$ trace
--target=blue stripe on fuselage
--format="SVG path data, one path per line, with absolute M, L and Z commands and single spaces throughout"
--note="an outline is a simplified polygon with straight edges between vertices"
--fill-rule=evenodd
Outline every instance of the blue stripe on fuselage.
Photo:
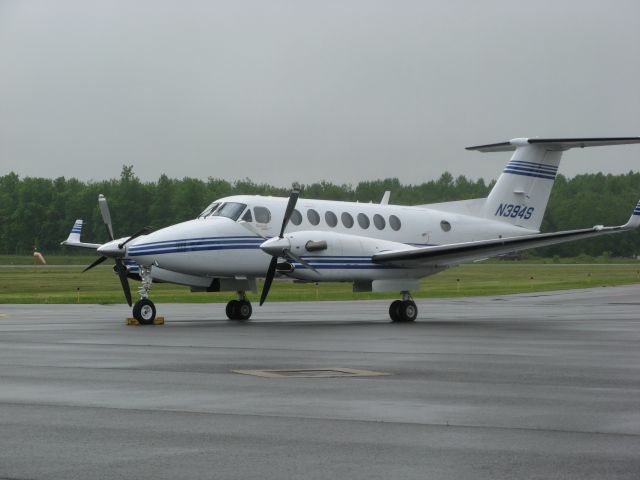
M 170 247 L 139 251 L 132 252 L 130 250 L 127 254 L 131 257 L 154 255 L 160 255 L 176 253 L 180 253 L 215 250 L 234 250 L 259 249 L 259 245 L 255 244 L 240 244 L 236 245 L 214 245 L 194 246 Z
M 393 268 L 383 265 L 372 264 L 370 256 L 337 256 L 317 257 L 305 256 L 304 259 L 313 267 L 317 269 L 376 269 Z M 227 244 L 225 245 L 213 245 L 197 246 L 193 247 L 187 246 L 179 248 L 159 248 L 152 250 L 136 253 L 129 252 L 130 257 L 149 255 L 162 255 L 176 253 L 182 253 L 198 251 L 229 250 L 236 250 L 259 249 L 258 245 L 241 245 L 243 244 L 231 245 Z M 294 263 L 297 269 L 306 269 L 304 265 Z
M 149 254 L 153 252 L 157 252 L 172 249 L 182 251 L 186 248 L 209 246 L 238 245 L 258 247 L 264 240 L 253 237 L 216 237 L 220 239 L 204 239 L 176 240 L 135 245 L 129 247 L 128 252 L 132 255 Z
M 209 241 L 213 242 L 218 241 L 222 242 L 245 241 L 253 241 L 262 243 L 264 240 L 255 236 L 244 236 L 230 237 L 199 237 L 187 239 L 181 239 L 161 241 L 145 243 L 138 243 L 129 247 L 130 249 L 143 248 L 153 246 L 158 246 L 167 244 L 184 243 L 203 241 Z

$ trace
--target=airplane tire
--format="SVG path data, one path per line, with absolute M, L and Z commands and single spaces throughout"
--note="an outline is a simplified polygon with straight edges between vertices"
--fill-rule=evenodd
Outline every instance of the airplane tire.
M 393 323 L 394 322 L 402 322 L 402 316 L 401 311 L 402 303 L 404 303 L 400 300 L 396 300 L 391 303 L 391 304 L 389 308 L 389 315 Z
M 239 301 L 237 300 L 232 300 L 227 303 L 226 308 L 226 314 L 229 320 L 233 320 L 237 319 L 236 316 L 237 314 Z
M 402 320 L 400 321 L 407 322 L 412 322 L 416 320 L 418 311 L 416 304 L 412 300 L 408 300 L 400 303 L 402 304 L 400 308 Z
M 154 303 L 148 299 L 142 299 L 137 301 L 134 305 L 133 310 L 133 314 L 134 318 L 138 321 L 140 325 L 148 325 L 153 324 L 156 314 L 156 309 Z
M 242 300 L 238 302 L 236 310 L 236 320 L 245 321 L 251 317 L 252 313 L 252 307 L 250 302 L 246 300 Z

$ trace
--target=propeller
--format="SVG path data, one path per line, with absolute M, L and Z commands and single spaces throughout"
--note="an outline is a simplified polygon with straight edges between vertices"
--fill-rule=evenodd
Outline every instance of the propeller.
M 262 306 L 266 299 L 270 289 L 273 279 L 274 279 L 276 270 L 278 257 L 274 256 L 271 261 L 269 265 L 267 273 L 262 290 L 259 304 Z
M 118 244 L 118 248 L 121 249 L 128 243 L 134 239 L 142 235 L 144 235 L 149 233 L 153 230 L 151 226 L 146 226 L 136 232 L 126 240 L 122 243 Z
M 123 261 L 119 258 L 115 258 L 115 270 L 117 273 L 126 299 L 129 306 L 132 307 L 132 297 L 127 275 L 127 269 Z
M 83 270 L 83 273 L 102 263 L 109 258 L 113 258 L 115 262 L 114 270 L 118 275 L 125 297 L 129 306 L 132 306 L 132 297 L 127 275 L 127 269 L 122 258 L 127 253 L 124 249 L 127 243 L 140 236 L 148 233 L 153 229 L 150 227 L 144 227 L 122 242 L 115 244 L 111 217 L 107 201 L 104 195 L 100 194 L 98 198 L 98 202 L 101 213 L 109 239 L 109 241 L 96 250 L 102 254 L 97 260 Z
M 268 238 L 264 236 L 261 232 L 250 223 L 247 222 L 243 220 L 241 220 L 237 223 L 247 229 L 248 231 L 261 238 L 265 240 L 269 239 Z
M 283 257 L 294 261 L 301 264 L 310 269 L 317 272 L 317 270 L 312 267 L 304 260 L 290 251 L 291 247 L 289 240 L 284 238 L 284 233 L 294 210 L 301 191 L 301 187 L 298 183 L 294 183 L 292 189 L 285 212 L 281 229 L 278 236 L 265 241 L 260 247 L 264 251 L 272 256 L 267 272 L 260 299 L 260 306 L 262 306 L 267 297 L 276 272 L 278 258 Z
M 90 265 L 83 270 L 82 273 L 86 272 L 87 271 L 104 262 L 109 257 L 101 256 L 99 258 Z
M 104 223 L 108 234 L 109 240 L 114 240 L 114 236 L 112 224 L 111 217 L 107 201 L 103 194 L 99 194 L 98 201 L 99 206 Z

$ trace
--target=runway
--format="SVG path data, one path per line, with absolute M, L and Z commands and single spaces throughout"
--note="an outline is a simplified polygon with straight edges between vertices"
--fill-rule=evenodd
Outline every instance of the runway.
M 276 303 L 254 308 L 253 321 L 241 324 L 224 320 L 224 304 L 158 305 L 158 314 L 166 317 L 167 325 L 152 327 L 125 326 L 128 306 L 72 305 L 0 305 L 0 479 L 76 479 L 99 478 L 174 479 L 231 478 L 254 479 L 458 479 L 560 478 L 565 479 L 640 479 L 640 286 L 479 298 L 418 300 L 419 318 L 415 324 L 389 324 L 388 301 Z M 240 374 L 235 370 L 342 369 L 370 370 L 388 375 L 355 377 L 267 378 Z

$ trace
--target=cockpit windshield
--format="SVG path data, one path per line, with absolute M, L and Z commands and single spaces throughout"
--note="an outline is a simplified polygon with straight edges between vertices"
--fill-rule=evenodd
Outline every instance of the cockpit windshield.
M 214 202 L 206 208 L 203 212 L 199 214 L 197 218 L 205 218 L 209 216 L 217 209 L 220 204 L 220 202 Z
M 236 221 L 245 209 L 246 208 L 246 204 L 234 202 L 225 202 L 210 215 L 215 216 L 221 216 L 226 217 L 234 221 Z
M 229 218 L 235 222 L 246 208 L 246 204 L 235 202 L 214 202 L 205 209 L 198 217 L 199 219 L 215 216 L 220 216 Z

